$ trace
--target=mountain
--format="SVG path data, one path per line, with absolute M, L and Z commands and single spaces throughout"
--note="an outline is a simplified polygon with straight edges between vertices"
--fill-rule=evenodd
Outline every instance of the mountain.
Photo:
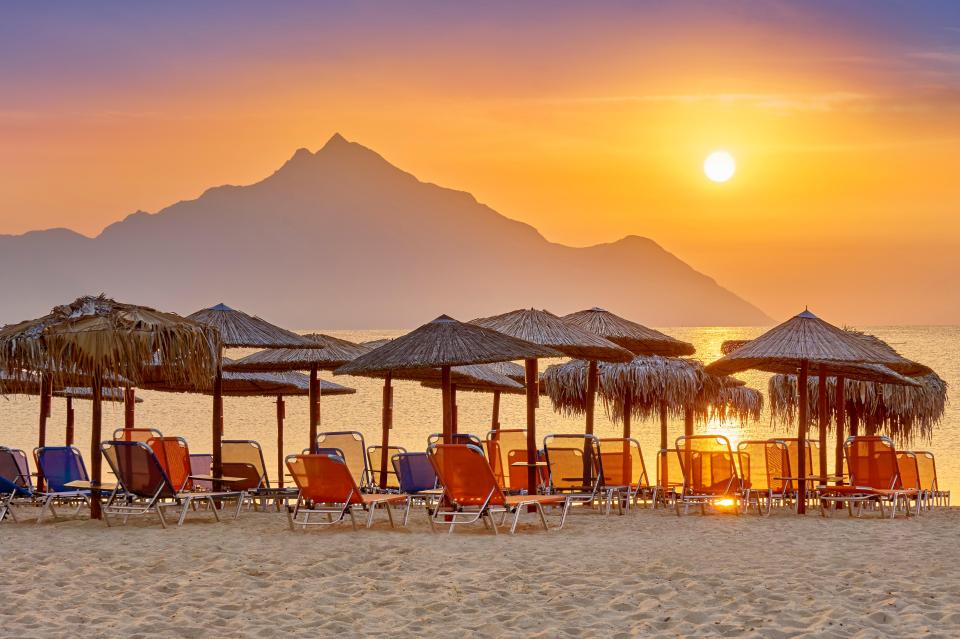
M 31 232 L 20 236 L 0 236 L 0 266 L 7 275 L 0 321 L 9 322 L 34 317 L 81 294 L 103 292 L 122 300 L 185 313 L 222 301 L 290 327 L 413 327 L 446 312 L 464 320 L 529 306 L 565 313 L 598 305 L 650 326 L 769 324 L 767 315 L 646 238 L 630 236 L 612 243 L 578 249 L 549 242 L 529 225 L 506 218 L 466 193 L 419 181 L 369 149 L 336 134 L 315 154 L 301 148 L 274 174 L 253 185 L 212 187 L 195 200 L 179 202 L 152 215 L 139 210 L 92 239 L 64 229 Z

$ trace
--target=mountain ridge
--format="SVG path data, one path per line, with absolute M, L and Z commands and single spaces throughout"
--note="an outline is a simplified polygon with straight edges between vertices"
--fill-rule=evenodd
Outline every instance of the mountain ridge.
M 137 210 L 90 237 L 63 228 L 0 236 L 0 265 L 19 272 L 17 293 L 1 313 L 3 322 L 34 316 L 79 294 L 103 291 L 115 297 L 186 313 L 225 297 L 236 307 L 255 311 L 277 323 L 303 327 L 414 326 L 443 311 L 465 319 L 520 306 L 540 306 L 562 313 L 600 304 L 635 320 L 656 325 L 767 324 L 770 318 L 651 239 L 635 235 L 583 248 L 550 242 L 532 225 L 508 218 L 466 192 L 426 182 L 390 163 L 375 151 L 335 134 L 316 153 L 301 147 L 273 173 L 249 185 L 226 184 L 205 189 L 196 199 L 182 200 L 153 213 Z M 304 292 L 316 295 L 304 303 Z

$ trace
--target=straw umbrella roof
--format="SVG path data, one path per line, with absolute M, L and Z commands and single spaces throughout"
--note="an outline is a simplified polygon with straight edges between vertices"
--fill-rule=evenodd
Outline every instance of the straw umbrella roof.
M 604 309 L 595 307 L 590 309 L 577 312 L 564 316 L 562 319 L 600 336 L 639 355 L 654 355 L 677 356 L 691 355 L 695 353 L 695 347 L 691 344 L 677 339 L 658 331 L 618 316 Z
M 146 367 L 158 356 L 162 363 L 155 373 L 175 383 L 202 383 L 214 376 L 216 368 L 215 350 L 219 345 L 219 335 L 207 326 L 175 314 L 157 311 L 151 308 L 118 302 L 101 295 L 79 298 L 70 304 L 56 307 L 46 316 L 0 328 L 0 366 L 8 371 L 36 371 L 49 373 L 55 386 L 68 386 L 79 376 L 98 376 L 105 382 L 121 379 L 138 386 Z
M 373 349 L 345 340 L 322 334 L 307 334 L 302 336 L 320 345 L 314 348 L 278 348 L 259 351 L 243 358 L 223 365 L 223 371 L 272 372 L 307 370 L 314 366 L 322 370 L 332 370 Z
M 759 337 L 748 342 L 707 366 L 709 372 L 717 374 L 730 374 L 752 368 L 778 373 L 794 373 L 802 361 L 809 361 L 812 375 L 820 370 L 840 372 L 841 367 L 852 364 L 859 365 L 866 364 L 883 366 L 898 373 L 912 375 L 930 373 L 929 368 L 904 358 L 888 347 L 882 348 L 822 320 L 807 310 L 768 331 Z M 884 376 L 881 369 L 861 371 L 865 374 L 880 378 Z M 855 378 L 857 370 L 849 369 L 850 376 Z
M 372 350 L 379 347 L 385 345 L 392 340 L 389 338 L 384 338 L 382 339 L 372 340 L 361 342 L 360 345 L 368 348 Z
M 509 378 L 522 383 L 525 381 L 525 368 L 522 366 L 514 362 L 506 361 L 508 362 L 499 362 L 488 364 L 494 371 Z
M 630 400 L 631 416 L 640 419 L 655 417 L 663 406 L 674 417 L 682 417 L 686 408 L 693 408 L 695 416 L 705 420 L 711 417 L 724 419 L 736 418 L 742 421 L 759 418 L 762 407 L 762 396 L 757 390 L 748 388 L 738 379 L 708 375 L 700 362 L 694 360 L 657 356 L 638 356 L 628 363 L 602 363 L 599 367 L 599 393 L 609 417 L 615 421 L 622 421 L 626 398 Z M 556 409 L 566 415 L 580 415 L 586 411 L 588 364 L 581 360 L 573 360 L 567 363 L 550 366 L 543 373 L 543 384 Z
M 459 366 L 529 358 L 558 357 L 560 353 L 550 348 L 530 343 L 481 327 L 458 321 L 443 315 L 401 337 L 392 340 L 387 344 L 362 355 L 336 370 L 335 374 L 378 376 L 387 373 L 451 366 Z
M 51 394 L 56 397 L 89 400 L 93 400 L 93 392 L 92 388 L 86 387 L 66 387 L 60 390 L 56 390 Z M 117 388 L 103 388 L 101 396 L 103 401 L 121 402 L 125 402 L 125 393 L 123 389 Z M 142 403 L 143 399 L 139 397 L 135 397 L 135 403 Z
M 869 419 L 899 443 L 908 443 L 918 436 L 922 439 L 929 440 L 944 414 L 948 393 L 948 384 L 934 372 L 917 378 L 918 386 L 907 386 L 854 381 L 846 381 L 844 388 L 847 413 L 862 419 Z M 772 419 L 776 422 L 789 423 L 795 419 L 799 408 L 798 386 L 796 376 L 782 374 L 771 377 L 768 383 Z M 808 395 L 807 399 L 809 414 L 815 414 L 819 395 L 819 380 L 814 378 L 808 381 Z M 826 381 L 828 406 L 831 415 L 836 415 L 836 377 L 828 377 Z
M 721 353 L 725 355 L 729 354 L 746 344 L 752 340 L 724 340 L 721 345 Z
M 250 397 L 274 395 L 305 396 L 309 395 L 309 376 L 295 371 L 269 373 L 225 372 L 223 376 L 223 392 L 224 396 L 243 397 Z M 320 390 L 322 396 L 355 394 L 357 390 L 330 381 L 320 380 Z
M 298 334 L 274 325 L 260 318 L 231 308 L 221 303 L 212 307 L 200 310 L 186 317 L 215 328 L 219 331 L 223 346 L 227 348 L 239 347 L 256 348 L 320 348 L 315 343 Z
M 568 322 L 545 310 L 527 309 L 520 309 L 499 315 L 471 320 L 471 324 L 484 327 L 531 343 L 546 346 L 574 358 L 603 361 L 628 362 L 634 357 L 629 351 L 606 339 Z

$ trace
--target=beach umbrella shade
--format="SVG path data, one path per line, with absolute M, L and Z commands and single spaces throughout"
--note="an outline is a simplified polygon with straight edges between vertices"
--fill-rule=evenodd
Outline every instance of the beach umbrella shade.
M 223 435 L 222 348 L 314 348 L 313 342 L 289 330 L 280 327 L 260 318 L 232 308 L 221 303 L 195 312 L 187 317 L 217 330 L 221 338 L 217 360 L 218 364 L 213 381 L 213 416 L 212 420 L 213 438 L 213 468 L 215 477 L 221 475 L 221 442 Z M 319 394 L 316 382 L 316 369 L 311 369 L 311 380 L 313 392 L 310 396 L 310 419 L 311 429 L 315 429 L 319 416 Z
M 903 375 L 929 373 L 930 369 L 900 356 L 889 349 L 883 349 L 822 320 L 806 310 L 737 348 L 706 367 L 707 372 L 720 375 L 731 374 L 752 368 L 777 373 L 798 374 L 799 396 L 807 396 L 808 375 L 813 371 L 824 379 L 831 374 L 850 379 L 869 379 L 892 383 L 917 384 Z M 798 479 L 798 513 L 805 514 L 806 474 L 805 446 L 799 446 L 797 475 Z M 798 413 L 798 441 L 806 441 L 808 413 L 806 403 L 801 401 Z
M 596 367 L 596 361 L 631 361 L 632 353 L 618 345 L 544 310 L 530 309 L 520 309 L 495 316 L 476 319 L 470 322 L 533 343 L 550 347 L 570 357 L 592 361 Z M 535 417 L 539 394 L 539 378 L 536 359 L 526 360 L 528 459 L 536 460 Z M 593 434 L 593 413 L 590 407 L 586 420 L 586 434 Z M 532 465 L 529 469 L 529 485 L 535 485 L 535 469 Z M 595 395 L 596 374 L 589 376 L 592 385 L 588 392 Z
M 658 331 L 621 317 L 604 309 L 595 307 L 563 316 L 564 320 L 600 336 L 629 350 L 636 355 L 654 355 L 676 357 L 695 354 L 695 347 L 691 344 L 677 339 Z M 597 362 L 593 361 L 589 366 L 588 375 L 593 377 L 592 383 L 588 380 L 587 388 L 588 392 L 586 416 L 588 432 L 592 432 L 592 425 L 594 418 L 594 397 L 598 384 L 598 375 Z M 661 427 L 665 429 L 667 420 L 666 409 L 660 408 Z M 628 409 L 624 423 L 624 431 L 629 433 L 630 414 Z
M 90 376 L 93 399 L 90 459 L 93 488 L 92 517 L 100 518 L 99 487 L 102 468 L 100 450 L 102 411 L 102 390 L 105 379 L 123 378 L 135 386 L 141 380 L 146 368 L 159 355 L 161 363 L 156 372 L 175 383 L 202 384 L 216 374 L 217 362 L 213 354 L 220 347 L 219 334 L 205 325 L 171 313 L 166 313 L 146 307 L 121 303 L 102 296 L 79 298 L 70 304 L 56 307 L 47 316 L 0 328 L 0 366 L 9 372 L 18 371 L 44 373 L 54 388 L 67 385 L 72 373 L 79 371 Z
M 536 358 L 561 356 L 558 351 L 499 333 L 482 327 L 460 322 L 446 315 L 442 316 L 354 360 L 335 371 L 336 375 L 342 374 L 374 376 L 404 374 L 439 368 L 441 378 L 444 440 L 449 443 L 453 432 L 451 389 L 452 367 L 523 359 L 536 362 Z

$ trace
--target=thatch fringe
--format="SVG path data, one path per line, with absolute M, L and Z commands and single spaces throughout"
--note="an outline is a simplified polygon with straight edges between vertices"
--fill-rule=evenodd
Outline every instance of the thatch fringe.
M 604 309 L 597 307 L 563 316 L 563 320 L 602 337 L 639 355 L 682 356 L 695 354 L 695 347 L 691 344 L 677 339 L 658 331 L 621 317 Z
M 155 360 L 161 362 L 155 373 L 177 383 L 202 385 L 214 377 L 217 363 L 216 354 L 221 342 L 217 331 L 186 318 L 145 307 L 120 303 L 101 295 L 97 297 L 82 297 L 70 304 L 56 307 L 46 316 L 0 329 L 0 366 L 13 375 L 21 371 L 43 372 L 50 375 L 55 386 L 69 386 L 79 373 L 109 378 L 123 378 L 138 386 L 145 370 Z

